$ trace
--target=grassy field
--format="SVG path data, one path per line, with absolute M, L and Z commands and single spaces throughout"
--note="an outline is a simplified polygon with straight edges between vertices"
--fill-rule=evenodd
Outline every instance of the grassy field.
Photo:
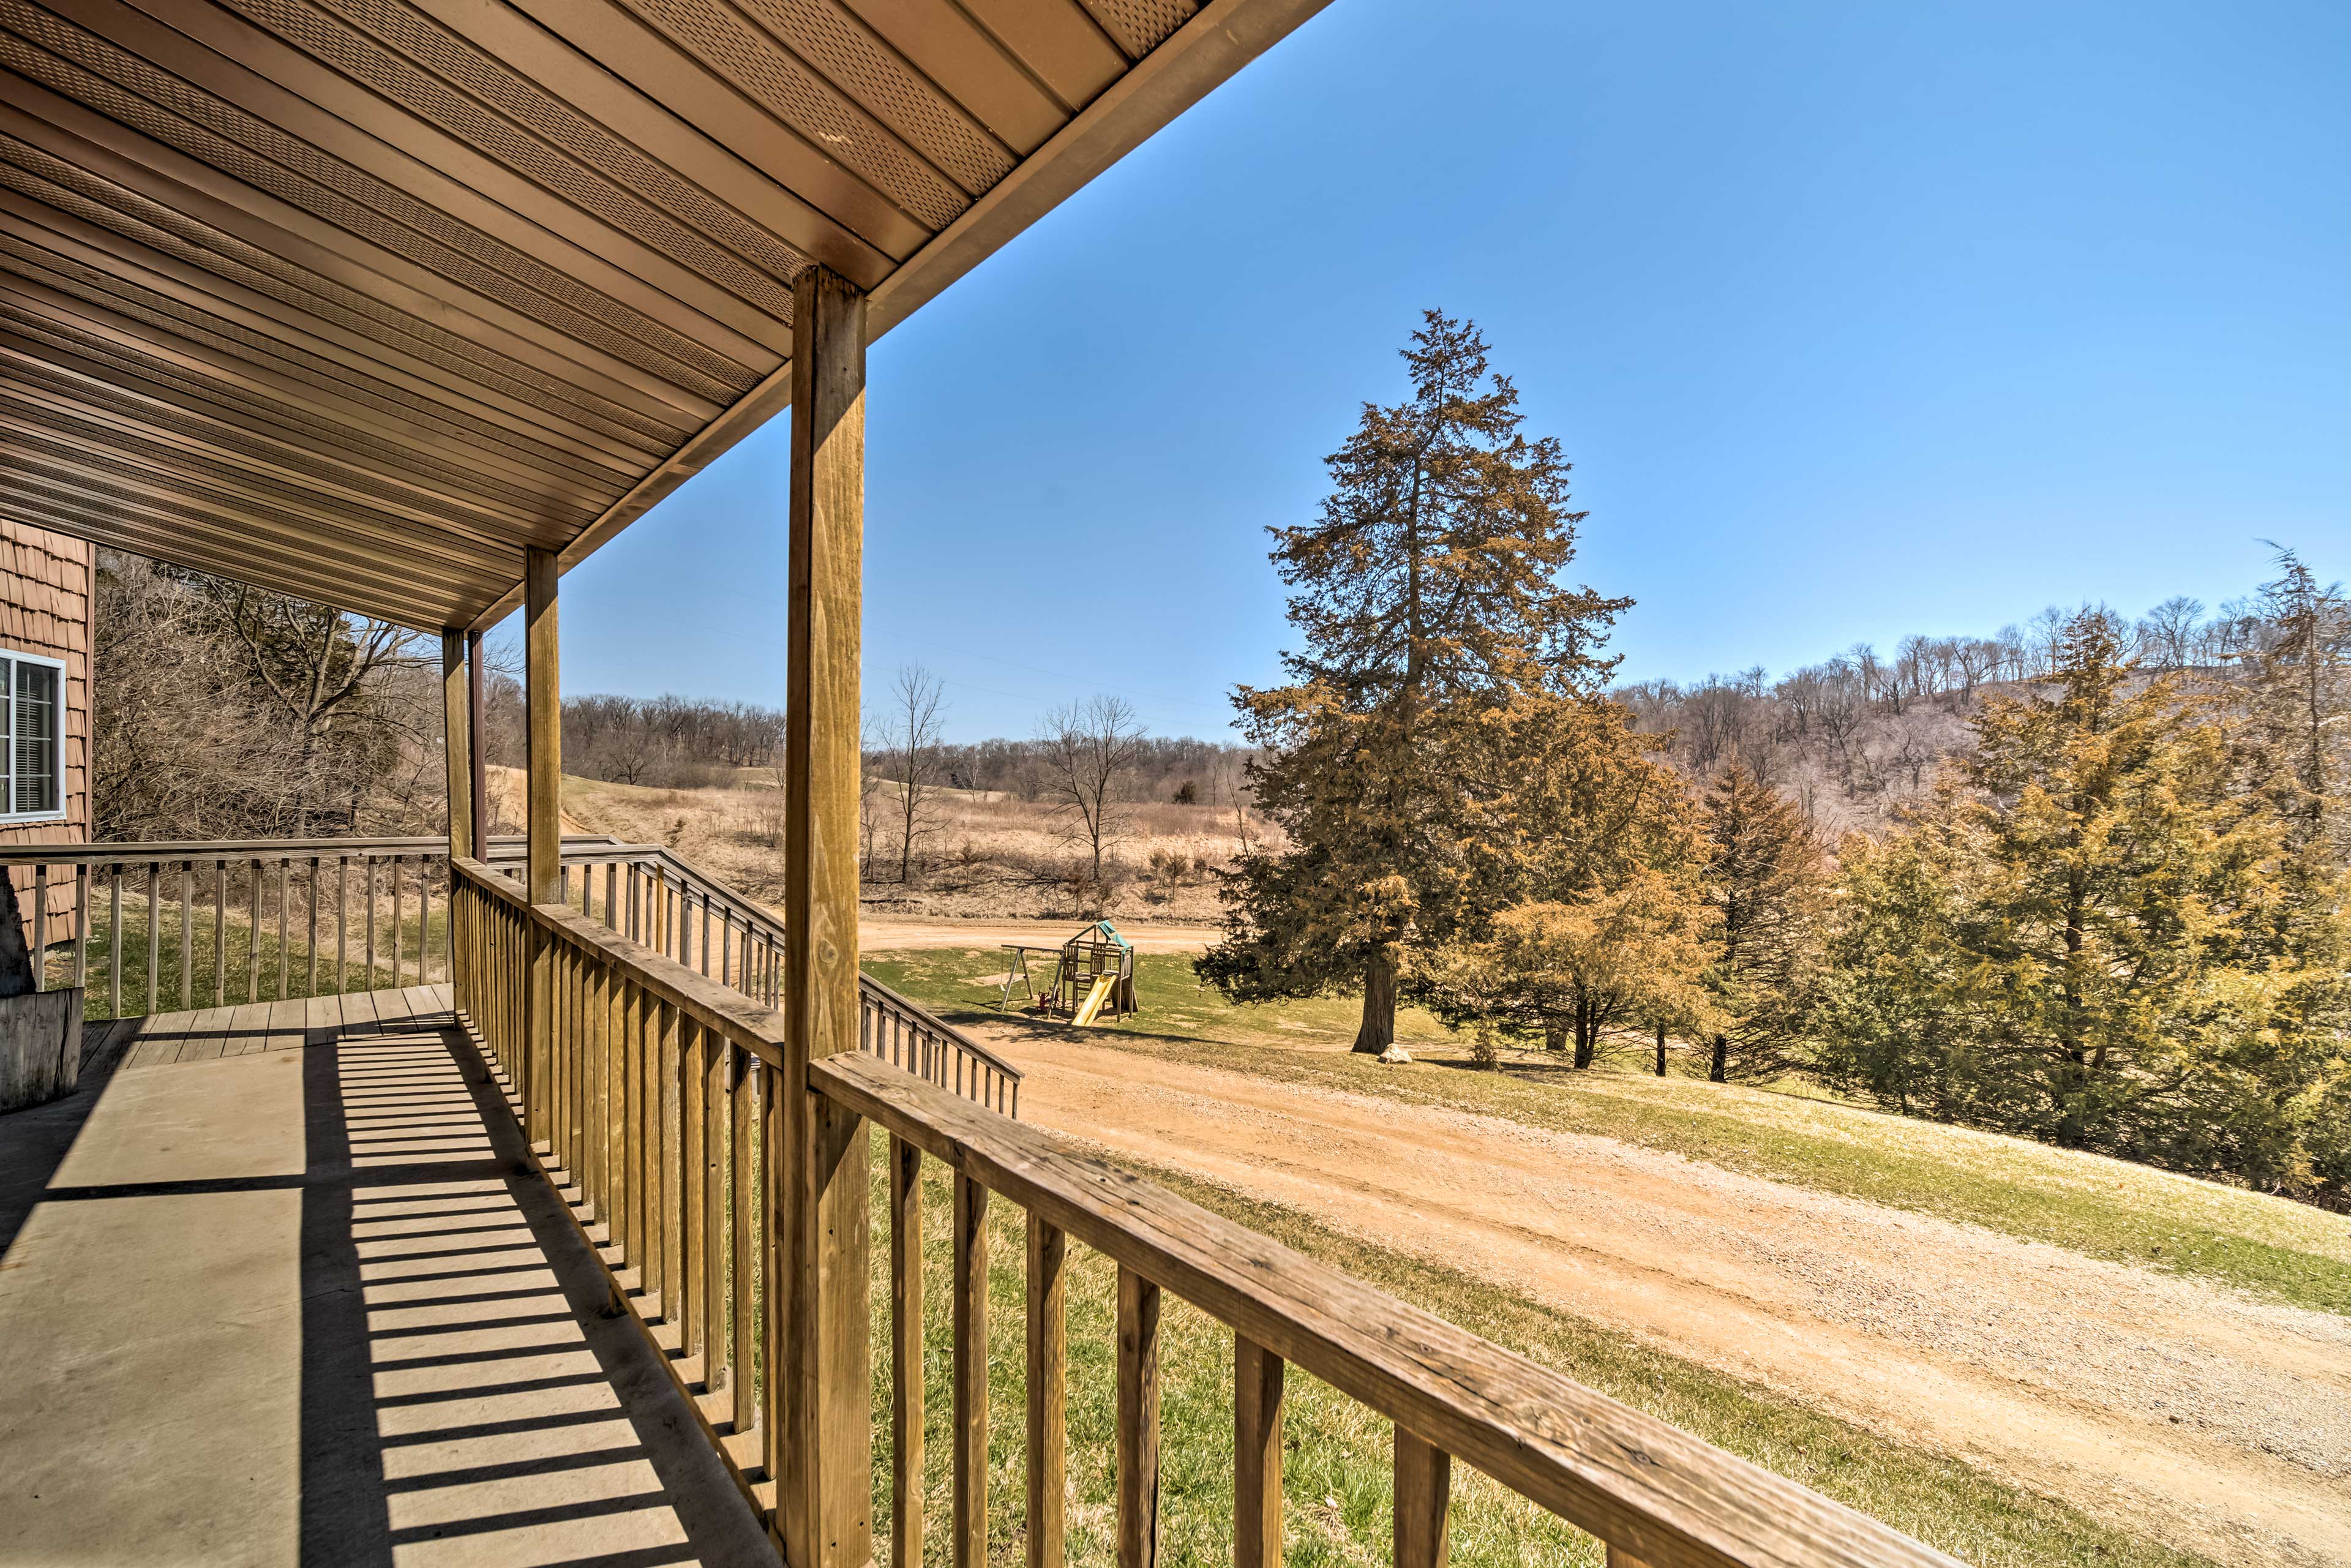
M 225 991 L 215 991 L 214 915 L 201 906 L 193 912 L 192 986 L 182 994 L 179 910 L 167 901 L 162 912 L 156 995 L 150 998 L 147 981 L 148 924 L 144 908 L 126 902 L 120 944 L 124 958 L 120 1014 L 110 1009 L 110 984 L 118 943 L 101 914 L 89 941 L 85 1019 L 132 1017 L 214 1005 L 216 996 L 228 1004 L 278 998 L 281 956 L 285 974 L 284 995 L 299 998 L 314 994 L 310 985 L 311 953 L 301 915 L 292 917 L 285 944 L 278 943 L 268 910 L 258 940 L 258 998 L 250 993 L 256 933 L 232 910 L 224 932 Z M 342 985 L 335 984 L 337 958 L 331 922 L 321 920 L 316 995 L 417 984 L 420 928 L 427 946 L 426 977 L 432 982 L 445 979 L 446 905 L 434 907 L 424 924 L 413 898 L 405 902 L 400 933 L 401 967 L 396 977 L 391 964 L 393 938 L 388 900 L 377 914 L 375 966 L 366 965 L 362 918 L 355 916 L 346 946 Z M 72 984 L 71 960 L 52 955 L 46 984 L 56 987 Z
M 1088 1040 L 1177 1061 L 1504 1118 L 1545 1129 L 1612 1137 L 1752 1175 L 1965 1222 L 2097 1256 L 2213 1279 L 2288 1303 L 2351 1314 L 2351 1219 L 2281 1199 L 2126 1164 L 1804 1096 L 1675 1076 L 1662 1080 L 1610 1064 L 1576 1073 L 1545 1052 L 1509 1052 L 1499 1071 L 1471 1071 L 1466 1047 L 1427 1015 L 1406 1011 L 1398 1030 L 1421 1064 L 1400 1070 L 1345 1053 L 1357 1006 L 1342 998 L 1238 1009 L 1196 983 L 1183 955 L 1141 955 L 1137 967 L 1141 1014 L 1083 1033 Z M 956 1022 L 990 1021 L 1004 956 L 998 951 L 943 949 L 867 956 L 872 973 Z
M 1189 1197 L 1616 1397 L 1863 1511 L 1982 1568 L 2016 1564 L 2096 1564 L 2105 1568 L 2187 1568 L 2204 1560 L 2132 1539 L 2064 1505 L 1990 1479 L 1954 1459 L 1891 1442 L 1737 1380 L 1642 1347 L 1516 1293 L 1332 1232 L 1301 1215 L 1166 1172 L 1148 1173 Z M 1284 1477 L 1289 1562 L 1301 1568 L 1385 1563 L 1390 1555 L 1392 1434 L 1387 1424 L 1325 1385 L 1292 1371 L 1290 1386 Z M 1162 1316 L 1163 1560 L 1173 1564 L 1228 1562 L 1232 1500 L 1231 1334 L 1211 1318 L 1169 1297 Z M 1114 1265 L 1073 1245 L 1068 1297 L 1071 1561 L 1096 1564 L 1113 1561 Z M 989 1357 L 991 1563 L 1021 1562 L 1024 1521 L 1024 1215 L 998 1198 L 991 1206 Z M 951 1393 L 949 1179 L 934 1160 L 925 1178 L 927 1560 L 946 1562 Z M 1484 1477 L 1456 1468 L 1452 1561 L 1460 1565 L 1602 1564 L 1598 1544 Z M 875 1316 L 874 1368 L 877 1561 L 889 1561 L 889 1371 L 886 1313 Z M 886 1228 L 873 1239 L 875 1299 L 888 1299 Z M 886 1152 L 878 1139 L 873 1162 L 875 1214 L 886 1213 Z

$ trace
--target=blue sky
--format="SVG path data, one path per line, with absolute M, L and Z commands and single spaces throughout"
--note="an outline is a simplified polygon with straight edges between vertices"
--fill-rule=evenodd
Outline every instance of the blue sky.
M 1532 430 L 1563 439 L 1589 517 L 1571 576 L 1639 601 L 1614 639 L 1628 679 L 1809 663 L 1855 641 L 1991 629 L 2052 602 L 2099 598 L 2136 612 L 2175 591 L 2218 601 L 2260 580 L 2268 537 L 2295 545 L 2327 573 L 2351 576 L 2351 5 L 1591 4 L 1342 0 L 874 348 L 870 367 L 865 651 L 869 695 L 908 663 L 945 677 L 956 737 L 1028 734 L 1046 706 L 1100 690 L 1129 695 L 1158 733 L 1219 733 L 1233 683 L 1270 679 L 1287 632 L 1262 529 L 1310 517 L 1361 401 L 1399 396 L 1397 349 L 1426 305 L 1474 317 L 1520 387 Z M 564 579 L 565 688 L 782 702 L 785 425 L 775 422 Z

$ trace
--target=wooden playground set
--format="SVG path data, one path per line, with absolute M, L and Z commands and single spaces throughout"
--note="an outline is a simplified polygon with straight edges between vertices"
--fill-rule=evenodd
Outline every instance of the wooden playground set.
M 998 1010 L 1008 1010 L 1016 986 L 1021 989 L 1029 1011 L 1045 1019 L 1062 1019 L 1083 1027 L 1139 1012 L 1134 983 L 1134 947 L 1106 918 L 1085 926 L 1059 946 L 1003 944 L 1009 958 Z M 1040 966 L 1050 956 L 1052 968 L 1040 988 L 1030 967 L 1032 955 Z

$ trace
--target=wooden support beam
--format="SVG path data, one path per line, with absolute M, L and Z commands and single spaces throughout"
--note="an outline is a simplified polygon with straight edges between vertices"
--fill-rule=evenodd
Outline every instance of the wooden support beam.
M 781 1137 L 787 1189 L 777 1193 L 787 1265 L 780 1273 L 778 1543 L 789 1568 L 862 1568 L 872 1556 L 867 1147 L 863 1122 L 807 1087 L 810 1061 L 857 1050 L 859 1020 L 857 904 L 860 757 L 860 656 L 866 322 L 864 294 L 828 268 L 810 267 L 793 282 L 786 775 L 786 941 L 779 1001 L 786 1030 Z
M 474 855 L 476 835 L 473 824 L 474 800 L 473 788 L 471 697 L 465 632 L 453 626 L 442 632 L 443 689 L 444 716 L 444 752 L 448 826 L 448 853 L 453 857 Z
M 526 894 L 532 903 L 557 902 L 560 890 L 560 702 L 557 604 L 558 560 L 555 553 L 534 547 L 526 549 L 526 686 L 528 751 Z M 528 939 L 525 1049 L 521 1089 L 527 1138 L 535 1145 L 549 1138 L 553 1106 L 549 1092 L 555 1059 L 555 952 L 545 934 L 533 925 Z
M 466 670 L 468 702 L 469 821 L 472 834 L 471 858 L 486 862 L 494 812 L 487 796 L 484 661 L 484 632 L 477 629 L 466 632 Z
M 526 549 L 526 676 L 528 716 L 527 894 L 532 903 L 556 903 L 560 898 L 560 789 L 561 771 L 559 664 L 557 602 L 558 557 L 551 551 L 533 547 Z

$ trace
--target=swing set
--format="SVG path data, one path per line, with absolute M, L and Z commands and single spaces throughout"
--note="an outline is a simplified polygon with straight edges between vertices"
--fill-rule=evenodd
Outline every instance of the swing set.
M 1066 1019 L 1077 1025 L 1092 1025 L 1140 1011 L 1134 987 L 1134 947 L 1106 918 L 1088 925 L 1058 947 L 1017 944 L 1001 945 L 1010 956 L 998 1010 L 1008 1010 L 1016 986 L 1021 988 L 1029 1010 L 1050 1019 Z M 1040 967 L 1049 955 L 1053 966 L 1042 988 L 1038 987 L 1030 967 L 1032 954 Z

